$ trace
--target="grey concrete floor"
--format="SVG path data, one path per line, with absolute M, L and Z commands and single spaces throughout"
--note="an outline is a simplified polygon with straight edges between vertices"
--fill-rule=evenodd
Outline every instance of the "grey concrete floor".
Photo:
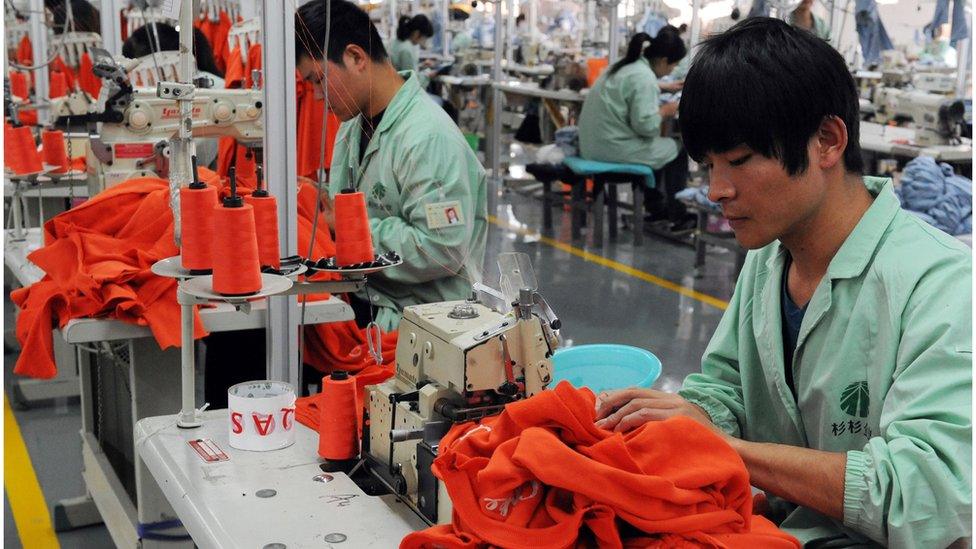
M 655 386 L 673 391 L 687 374 L 697 370 L 700 357 L 723 312 L 718 308 L 622 272 L 590 262 L 545 243 L 531 232 L 541 229 L 541 202 L 516 192 L 492 188 L 489 210 L 503 222 L 529 230 L 528 235 L 490 225 L 484 279 L 492 287 L 498 281 L 497 254 L 509 251 L 526 252 L 532 260 L 538 279 L 539 289 L 563 322 L 562 336 L 566 344 L 615 343 L 634 345 L 653 351 L 663 362 L 663 374 Z M 77 400 L 65 400 L 15 413 L 49 507 L 59 499 L 83 495 L 79 434 L 80 414 Z M 633 247 L 631 232 L 623 230 L 615 243 L 606 243 L 602 249 L 594 249 L 588 235 L 574 246 L 722 300 L 730 299 L 735 277 L 731 256 L 711 248 L 704 271 L 696 279 L 693 267 L 694 254 L 692 248 L 647 236 L 642 247 Z M 59 534 L 62 547 L 103 548 L 113 545 L 103 525 Z M 4 497 L 4 547 L 21 547 L 5 492 Z M 552 237 L 569 244 L 569 218 L 562 208 L 554 209 L 555 228 Z M 8 391 L 16 354 L 4 354 L 5 387 Z M 5 329 L 13 328 L 12 305 L 5 294 Z

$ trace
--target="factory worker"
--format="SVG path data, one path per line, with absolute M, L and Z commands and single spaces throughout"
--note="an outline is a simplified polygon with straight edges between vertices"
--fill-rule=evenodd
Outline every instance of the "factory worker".
M 814 0 L 801 0 L 799 6 L 792 11 L 789 16 L 789 23 L 797 27 L 808 31 L 820 38 L 829 42 L 831 38 L 829 26 L 824 20 L 813 13 L 812 8 Z
M 412 17 L 408 16 L 400 16 L 396 32 L 396 36 L 390 46 L 389 59 L 396 71 L 416 71 L 420 80 L 421 88 L 426 89 L 429 78 L 424 70 L 427 66 L 421 66 L 419 59 L 420 48 L 424 46 L 427 40 L 433 36 L 433 26 L 429 19 L 423 14 L 418 14 Z
M 580 156 L 586 159 L 607 162 L 646 164 L 663 175 L 665 189 L 646 189 L 645 206 L 650 220 L 667 218 L 675 229 L 685 228 L 694 222 L 673 195 L 686 186 L 688 161 L 676 140 L 661 136 L 662 122 L 676 115 L 678 102 L 659 105 L 660 90 L 658 79 L 669 74 L 688 51 L 674 26 L 665 26 L 653 40 L 645 33 L 637 33 L 630 41 L 626 55 L 602 73 L 585 98 L 578 123 Z
M 744 460 L 754 486 L 766 492 L 766 501 L 757 507 L 808 547 L 886 546 L 908 548 L 967 546 L 971 534 L 972 408 L 972 254 L 966 246 L 901 208 L 890 179 L 862 176 L 857 89 L 841 55 L 823 41 L 773 18 L 751 18 L 703 43 L 686 81 L 679 116 L 688 153 L 709 171 L 709 198 L 720 204 L 740 244 L 749 251 L 730 303 L 702 359 L 701 372 L 688 376 L 678 394 L 641 389 L 599 395 L 598 426 L 625 432 L 643 423 L 683 414 L 719 431 Z
M 403 259 L 403 265 L 371 275 L 368 293 L 357 294 L 352 301 L 360 322 L 374 313 L 381 328 L 389 331 L 397 326 L 404 306 L 462 299 L 470 296 L 472 282 L 480 279 L 487 234 L 487 196 L 485 172 L 455 124 L 421 89 L 415 72 L 397 72 L 391 63 L 375 28 L 364 11 L 346 0 L 314 0 L 302 6 L 296 15 L 296 57 L 298 70 L 309 82 L 327 84 L 328 102 L 343 123 L 338 131 L 330 171 L 330 197 L 348 188 L 365 193 L 374 248 L 379 252 L 396 251 Z M 327 62 L 316 45 L 325 43 L 328 8 L 331 12 Z M 326 204 L 326 216 L 332 226 L 331 207 Z

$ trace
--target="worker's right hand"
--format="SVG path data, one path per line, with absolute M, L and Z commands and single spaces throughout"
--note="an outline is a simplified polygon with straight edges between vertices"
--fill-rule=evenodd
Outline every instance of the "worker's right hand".
M 664 118 L 672 118 L 677 115 L 679 103 L 677 102 L 671 102 L 665 104 L 661 106 L 659 111 L 660 115 Z
M 700 407 L 689 402 L 679 395 L 650 389 L 632 388 L 609 392 L 603 392 L 598 396 L 596 406 L 596 425 L 603 429 L 618 432 L 627 432 L 650 421 L 658 421 L 677 416 L 689 417 L 705 426 L 717 431 L 710 418 Z

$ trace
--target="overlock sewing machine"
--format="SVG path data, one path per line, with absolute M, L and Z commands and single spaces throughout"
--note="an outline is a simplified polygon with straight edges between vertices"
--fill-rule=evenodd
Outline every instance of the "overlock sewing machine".
M 450 522 L 452 506 L 445 489 L 433 475 L 430 466 L 436 456 L 439 441 L 452 425 L 500 413 L 505 404 L 529 397 L 545 389 L 552 377 L 552 356 L 558 344 L 559 320 L 536 289 L 531 265 L 526 255 L 510 253 L 499 256 L 503 293 L 484 288 L 483 301 L 494 301 L 494 308 L 476 299 L 419 305 L 405 308 L 400 326 L 396 355 L 396 376 L 383 383 L 367 388 L 370 423 L 363 450 L 372 473 L 430 524 Z
M 135 177 L 150 175 L 168 177 L 168 140 L 178 132 L 179 109 L 172 100 L 190 93 L 193 97 L 192 132 L 194 137 L 234 137 L 239 143 L 256 148 L 261 147 L 264 134 L 263 121 L 263 92 L 259 89 L 210 89 L 202 81 L 191 87 L 175 82 L 158 82 L 155 88 L 134 88 L 126 73 L 141 60 L 124 60 L 122 65 L 105 50 L 93 49 L 94 73 L 104 81 L 98 100 L 92 103 L 82 91 L 52 101 L 51 113 L 60 123 L 69 125 L 84 124 L 89 134 L 88 170 L 96 192 Z

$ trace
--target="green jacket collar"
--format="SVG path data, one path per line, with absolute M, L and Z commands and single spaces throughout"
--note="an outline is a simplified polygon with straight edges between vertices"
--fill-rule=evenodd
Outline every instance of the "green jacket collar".
M 375 129 L 377 134 L 383 133 L 394 125 L 421 91 L 418 78 L 414 71 L 400 71 L 398 74 L 403 77 L 405 81 L 386 108 L 379 126 Z
M 875 197 L 874 201 L 842 245 L 829 264 L 826 278 L 833 280 L 851 278 L 861 275 L 880 244 L 881 240 L 901 206 L 899 200 L 893 190 L 892 180 L 888 178 L 864 176 L 864 183 L 871 195 Z M 766 260 L 767 270 L 774 271 L 777 262 L 785 258 L 786 250 L 782 243 L 776 241 L 777 251 Z

